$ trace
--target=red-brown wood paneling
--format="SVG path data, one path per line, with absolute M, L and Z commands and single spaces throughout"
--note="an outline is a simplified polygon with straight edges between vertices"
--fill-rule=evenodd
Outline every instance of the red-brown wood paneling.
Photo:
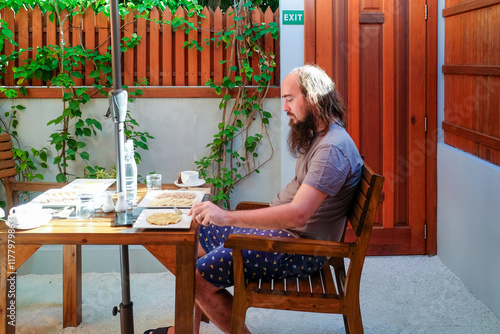
M 500 36 L 497 32 L 500 28 L 500 0 L 494 0 L 474 1 L 446 1 L 446 6 L 442 13 L 445 19 L 445 63 L 441 70 L 444 74 L 445 92 L 444 121 L 442 125 L 445 143 L 472 154 L 480 158 L 500 166 L 500 132 L 498 124 L 500 116 L 500 105 L 499 101 L 500 89 Z
M 315 63 L 322 67 L 332 76 L 348 104 L 348 131 L 368 164 L 386 177 L 382 202 L 379 207 L 376 228 L 373 233 L 370 249 L 370 254 L 416 254 L 435 253 L 435 246 L 426 244 L 425 235 L 426 224 L 435 224 L 435 186 L 432 182 L 435 171 L 435 133 L 430 137 L 424 128 L 428 111 L 435 117 L 435 94 L 431 103 L 428 98 L 427 81 L 435 79 L 436 67 L 428 64 L 429 60 L 426 49 L 428 34 L 425 17 L 425 1 L 365 0 L 305 1 L 305 63 Z M 434 68 L 433 76 L 427 75 Z M 346 238 L 352 237 L 350 230 Z M 431 191 L 431 195 L 427 197 L 427 191 Z M 325 24 L 329 17 L 331 22 Z

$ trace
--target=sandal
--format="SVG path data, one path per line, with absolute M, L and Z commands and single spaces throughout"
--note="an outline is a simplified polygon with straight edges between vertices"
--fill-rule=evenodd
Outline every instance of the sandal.
M 168 333 L 168 329 L 172 326 L 167 326 L 169 327 L 163 327 L 155 329 L 150 329 L 144 332 L 144 334 L 166 334 Z

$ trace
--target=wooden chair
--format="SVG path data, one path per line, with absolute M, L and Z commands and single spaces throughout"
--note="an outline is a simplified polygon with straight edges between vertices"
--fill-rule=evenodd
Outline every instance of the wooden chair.
M 373 222 L 384 180 L 382 176 L 375 174 L 366 164 L 363 168 L 363 176 L 348 216 L 350 224 L 358 238 L 353 242 L 336 242 L 301 239 L 289 239 L 247 235 L 230 235 L 225 243 L 225 247 L 233 249 L 234 281 L 235 279 L 232 315 L 231 334 L 243 333 L 245 324 L 246 310 L 251 307 L 311 312 L 343 314 L 346 333 L 363 333 L 363 329 L 359 301 L 359 291 L 362 269 L 372 229 Z M 260 279 L 248 280 L 244 278 L 242 250 L 251 250 L 325 256 L 330 257 L 329 261 L 318 274 L 303 279 L 269 280 Z M 249 209 L 255 207 L 255 203 L 242 203 L 236 209 Z M 344 258 L 349 258 L 350 262 L 346 276 L 344 264 Z
M 12 140 L 10 134 L 0 134 L 0 177 L 2 180 L 5 188 L 7 207 L 7 211 L 14 206 L 19 205 L 19 199 L 18 195 L 20 191 L 26 191 L 43 192 L 50 189 L 63 187 L 67 183 L 49 182 L 24 182 L 16 181 L 15 177 L 17 174 L 14 157 Z

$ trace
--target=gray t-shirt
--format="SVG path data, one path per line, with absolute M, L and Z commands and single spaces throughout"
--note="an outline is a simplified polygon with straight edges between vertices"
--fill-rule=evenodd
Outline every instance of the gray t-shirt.
M 324 136 L 317 135 L 308 151 L 298 157 L 295 170 L 295 178 L 271 201 L 271 206 L 290 203 L 303 182 L 329 195 L 301 229 L 289 231 L 299 237 L 320 240 L 340 241 L 346 222 L 346 213 L 356 190 L 358 182 L 361 176 L 363 162 L 353 141 L 344 128 L 336 123 L 332 123 Z

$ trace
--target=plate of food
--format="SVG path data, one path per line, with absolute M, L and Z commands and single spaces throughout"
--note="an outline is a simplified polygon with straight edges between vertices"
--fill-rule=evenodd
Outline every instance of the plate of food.
M 61 189 L 50 189 L 33 199 L 32 203 L 36 204 L 40 204 L 45 207 L 46 206 L 56 207 L 59 206 L 67 206 L 76 205 L 79 203 L 78 196 L 78 192 L 65 190 Z
M 188 209 L 180 210 L 183 214 L 181 215 L 176 214 L 173 209 L 144 209 L 139 216 L 134 224 L 134 228 L 162 229 L 189 229 L 191 225 L 192 217 L 187 215 Z
M 190 208 L 193 204 L 198 203 L 202 201 L 205 194 L 205 191 L 197 191 L 175 190 L 152 190 L 147 193 L 137 207 L 150 208 L 172 207 L 174 206 L 179 207 Z

